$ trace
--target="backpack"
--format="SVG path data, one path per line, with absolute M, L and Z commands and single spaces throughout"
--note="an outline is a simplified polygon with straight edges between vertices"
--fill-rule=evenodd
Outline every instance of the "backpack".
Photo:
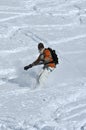
M 59 64 L 58 57 L 55 50 L 51 49 L 52 48 L 47 48 L 50 52 L 53 59 L 53 61 L 55 64 Z

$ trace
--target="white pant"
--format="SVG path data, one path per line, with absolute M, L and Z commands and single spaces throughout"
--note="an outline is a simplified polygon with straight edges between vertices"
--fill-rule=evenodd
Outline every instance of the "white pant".
M 55 68 L 47 67 L 49 68 L 42 69 L 40 73 L 39 72 L 38 80 L 38 84 L 43 86 L 45 83 L 47 78 L 48 78 L 50 71 L 51 73 L 54 69 Z

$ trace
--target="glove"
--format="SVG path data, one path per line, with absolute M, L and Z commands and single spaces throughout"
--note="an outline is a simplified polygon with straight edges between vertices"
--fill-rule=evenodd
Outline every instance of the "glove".
M 24 70 L 28 70 L 30 67 L 31 69 L 33 65 L 31 64 L 29 65 L 24 67 Z

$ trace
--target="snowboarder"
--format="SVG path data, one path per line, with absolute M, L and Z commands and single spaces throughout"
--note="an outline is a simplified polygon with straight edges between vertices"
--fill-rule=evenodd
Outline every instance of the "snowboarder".
M 24 70 L 29 70 L 27 69 L 31 68 L 36 65 L 40 64 L 44 64 L 44 65 L 38 77 L 38 82 L 41 86 L 42 85 L 46 82 L 45 81 L 47 78 L 50 72 L 52 72 L 56 67 L 56 65 L 53 60 L 50 50 L 47 48 L 45 48 L 43 43 L 39 43 L 38 45 L 38 49 L 40 54 L 37 59 L 37 60 L 33 62 L 33 63 L 28 65 L 24 67 Z

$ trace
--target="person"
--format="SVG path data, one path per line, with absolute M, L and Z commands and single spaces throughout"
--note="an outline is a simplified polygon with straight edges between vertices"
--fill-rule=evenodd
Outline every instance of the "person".
M 39 43 L 38 46 L 39 53 L 40 53 L 38 57 L 33 63 L 28 65 L 24 67 L 24 70 L 28 70 L 28 69 L 33 67 L 34 66 L 41 64 L 43 64 L 44 65 L 40 73 L 39 72 L 38 81 L 37 79 L 38 83 L 38 84 L 43 85 L 45 84 L 45 82 L 49 75 L 49 73 L 53 71 L 56 67 L 56 65 L 53 60 L 50 50 L 45 48 L 43 43 Z

